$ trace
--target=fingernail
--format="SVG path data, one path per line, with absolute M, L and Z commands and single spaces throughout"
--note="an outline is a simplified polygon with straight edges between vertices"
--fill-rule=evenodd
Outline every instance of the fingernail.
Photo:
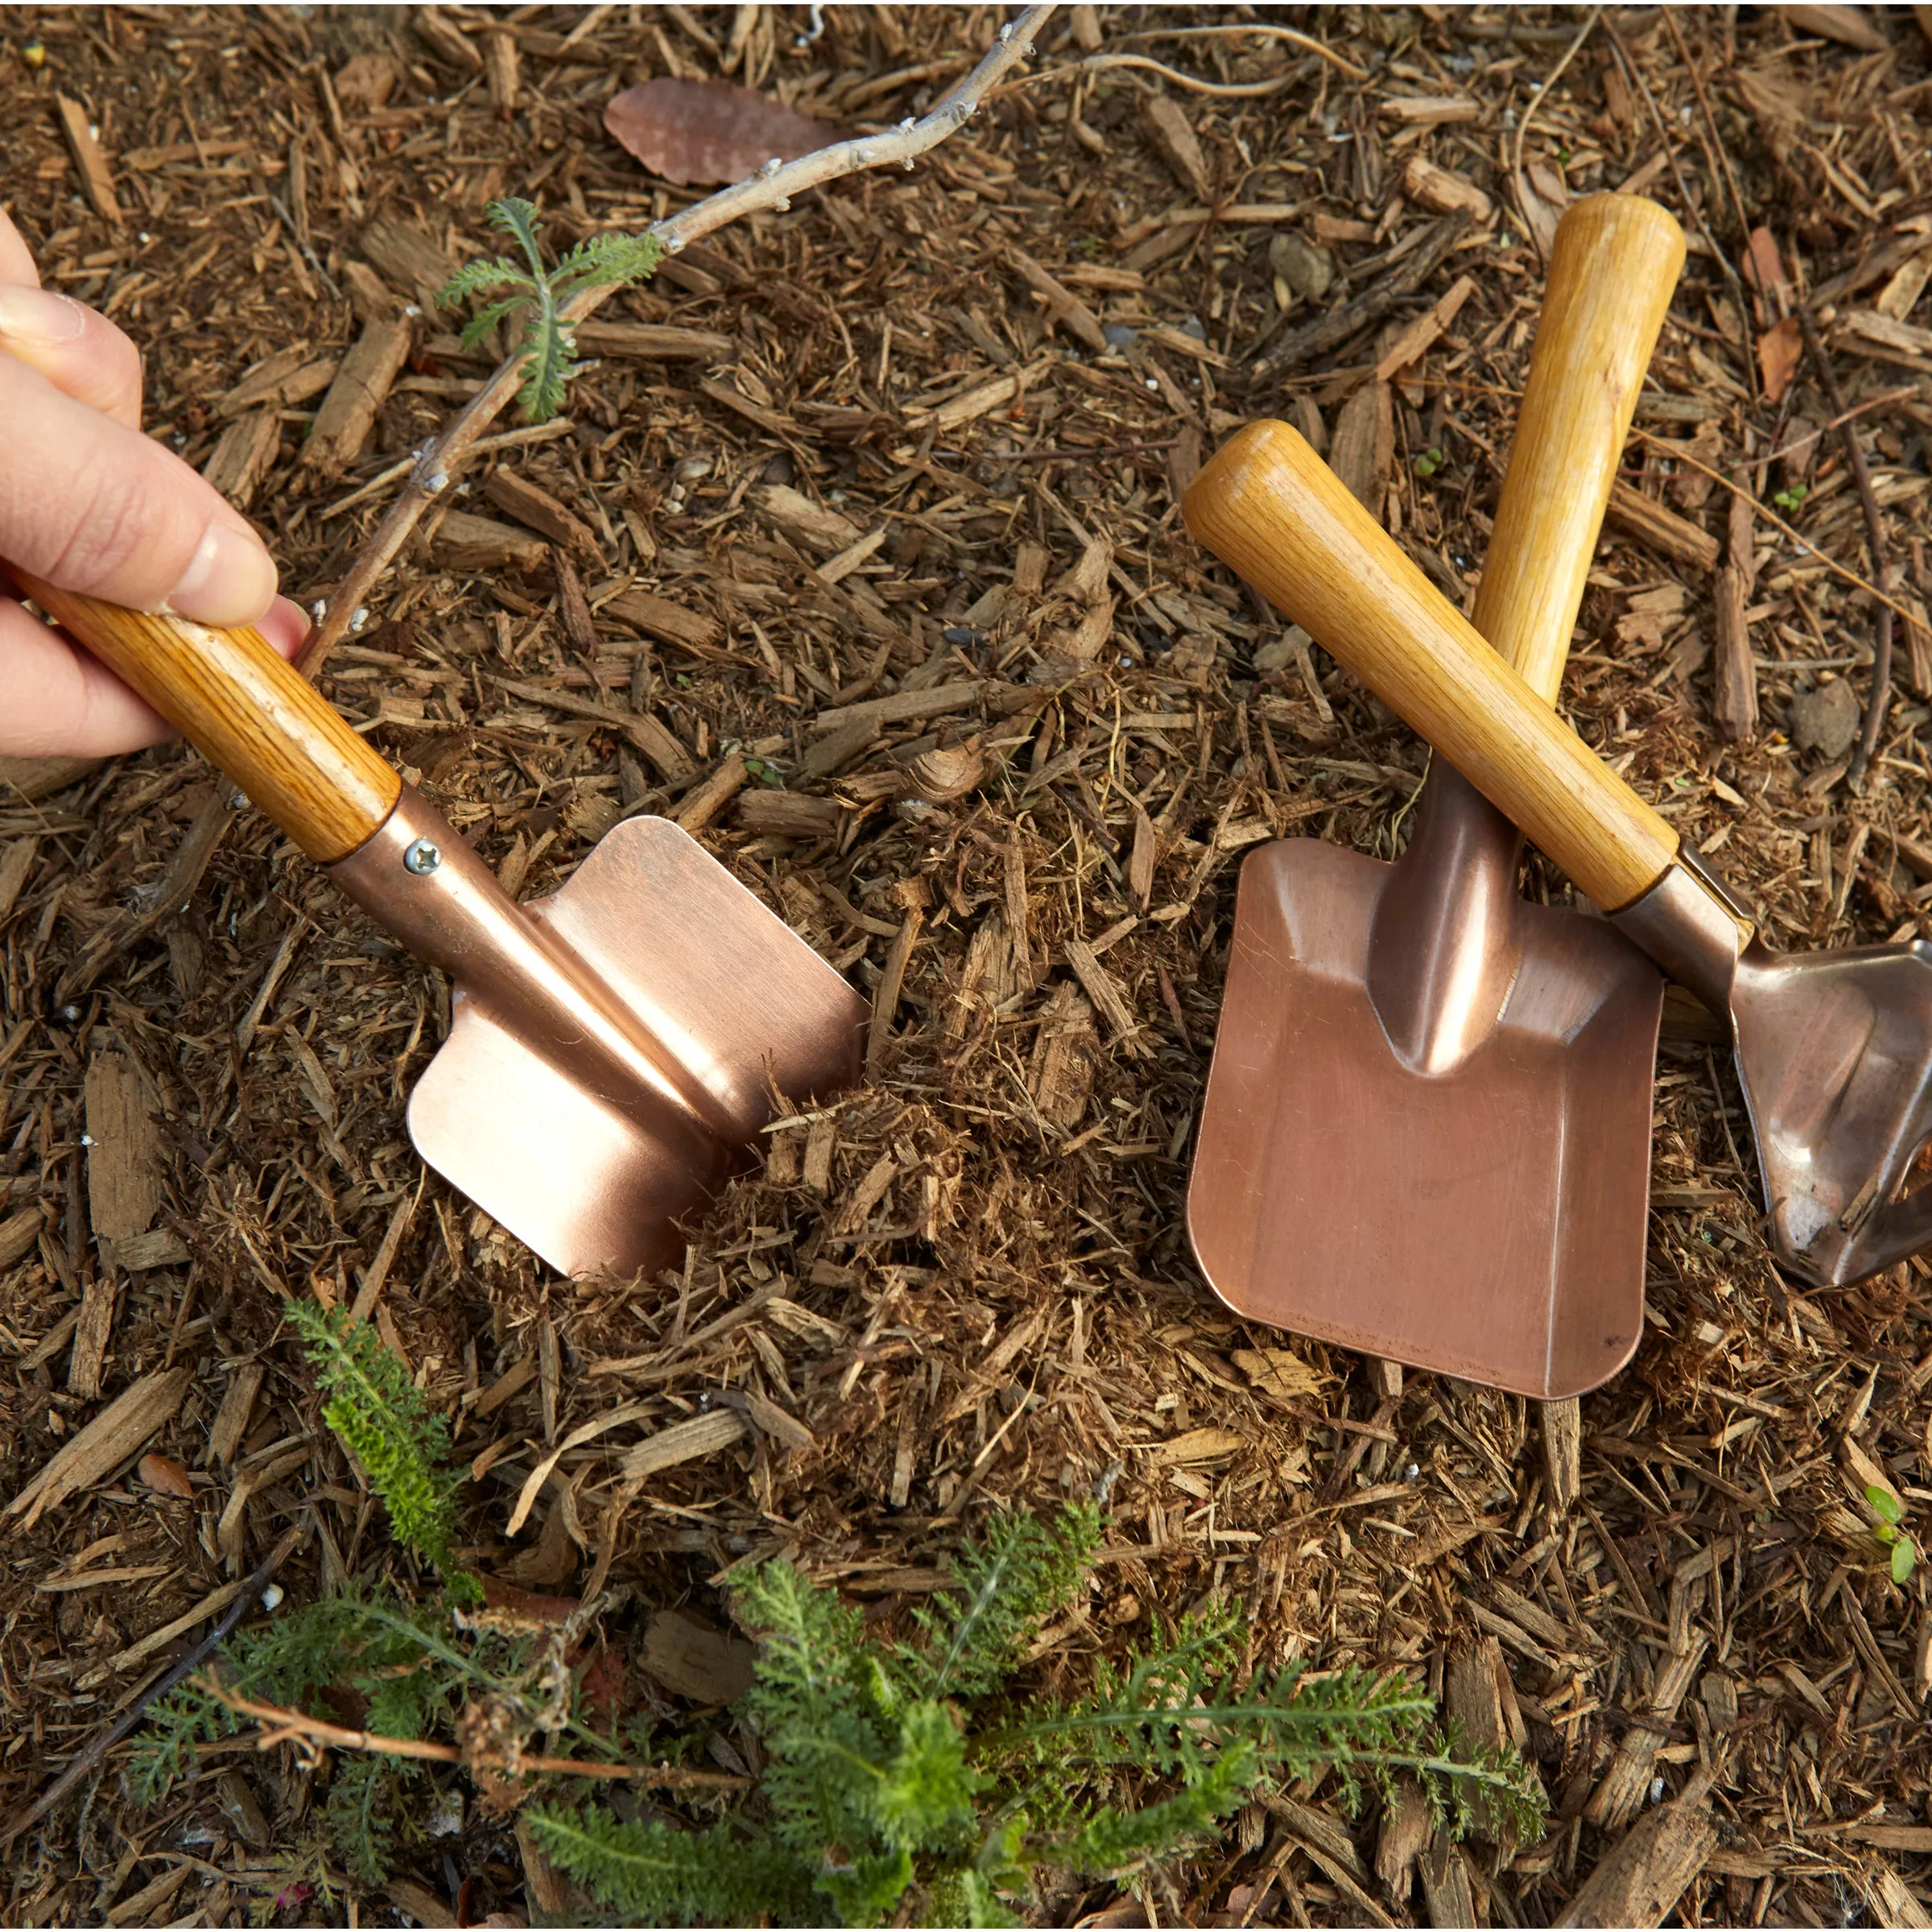
M 80 335 L 85 325 L 85 312 L 81 305 L 60 294 L 19 285 L 0 286 L 0 338 L 9 338 L 24 345 L 49 345 L 72 341 Z
M 265 613 L 275 593 L 278 576 L 264 547 L 254 537 L 223 523 L 212 524 L 176 584 L 163 601 L 162 609 L 199 623 L 229 626 L 251 624 Z

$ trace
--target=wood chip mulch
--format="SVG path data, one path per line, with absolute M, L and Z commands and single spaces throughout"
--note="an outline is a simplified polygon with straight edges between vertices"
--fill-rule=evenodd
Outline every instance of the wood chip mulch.
M 1063 12 L 1035 68 L 1131 52 L 1195 83 L 1124 64 L 1017 86 L 911 173 L 860 176 L 720 233 L 599 314 L 567 420 L 499 436 L 405 554 L 324 686 L 523 895 L 552 890 L 622 814 L 669 812 L 877 1001 L 867 1085 L 778 1134 L 666 1281 L 564 1282 L 422 1169 L 402 1134 L 402 1101 L 444 1028 L 448 990 L 378 936 L 282 838 L 178 747 L 85 769 L 6 768 L 0 801 L 0 1807 L 26 1804 L 293 1527 L 306 1537 L 282 1580 L 298 1598 L 391 1561 L 380 1514 L 328 1433 L 280 1310 L 292 1294 L 361 1306 L 450 1415 L 470 1469 L 465 1561 L 533 1591 L 629 1590 L 609 1629 L 638 1660 L 653 1612 L 720 1621 L 719 1573 L 782 1552 L 894 1620 L 984 1509 L 1106 1491 L 1112 1526 L 1094 1591 L 1040 1651 L 1048 1686 L 1216 1591 L 1248 1605 L 1254 1660 L 1415 1666 L 1472 1735 L 1525 1747 L 1553 1800 L 1542 1844 L 1435 1846 L 1415 1818 L 1343 1816 L 1328 1786 L 1278 1794 L 1170 1882 L 1043 1901 L 1046 1922 L 1257 1923 L 1932 1923 L 1927 1572 L 1891 1583 L 1865 1488 L 1889 1485 L 1922 1538 L 1932 1495 L 1932 1271 L 1918 1261 L 1846 1292 L 1800 1292 L 1769 1265 L 1739 1095 L 1697 1014 L 1674 1006 L 1658 1070 L 1648 1335 L 1633 1366 L 1568 1418 L 1236 1322 L 1192 1268 L 1182 1210 L 1243 851 L 1284 834 L 1390 853 L 1425 753 L 1377 703 L 1250 602 L 1180 529 L 1175 497 L 1208 448 L 1253 413 L 1288 415 L 1458 600 L 1480 570 L 1542 283 L 1507 174 L 1519 132 L 1532 222 L 1582 192 L 1628 184 L 1677 212 L 1692 245 L 1587 597 L 1565 704 L 1575 723 L 1799 946 L 1925 935 L 1932 886 L 1932 638 L 1900 624 L 1894 690 L 1864 788 L 1846 781 L 1873 654 L 1875 569 L 1834 411 L 1785 312 L 1808 302 L 1872 472 L 1893 596 L 1922 609 L 1932 370 L 1932 52 L 1908 12 L 1817 7 L 1604 12 L 1540 101 L 1584 13 L 1426 7 L 1297 11 L 1364 79 L 1218 9 Z M 429 296 L 487 236 L 487 198 L 535 197 L 555 246 L 680 206 L 604 133 L 604 101 L 651 76 L 724 72 L 821 117 L 889 126 L 965 71 L 997 26 L 980 9 L 747 9 L 0 11 L 1 189 L 52 285 L 105 309 L 145 351 L 151 427 L 262 521 L 295 595 L 333 582 L 418 447 L 488 371 Z M 245 1749 L 217 1754 L 152 1814 L 126 1799 L 118 1764 L 11 1848 L 2 1909 L 10 1924 L 295 1922 L 288 1854 L 322 1774 Z M 473 1814 L 361 1922 L 529 1905 L 506 1827 Z M 1365 1219 L 1400 1202 L 1400 1175 L 1362 1175 Z M 505 1531 L 520 1491 L 553 1454 L 524 1528 Z

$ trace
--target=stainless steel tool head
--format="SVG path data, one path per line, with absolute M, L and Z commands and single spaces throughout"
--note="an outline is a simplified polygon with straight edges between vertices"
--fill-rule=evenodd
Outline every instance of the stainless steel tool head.
M 1932 1241 L 1932 1199 L 1925 1158 L 1932 1140 L 1932 947 L 1922 943 L 1795 955 L 1774 953 L 1758 937 L 1741 942 L 1739 909 L 1697 857 L 1686 850 L 1660 884 L 1616 921 L 1719 1013 L 1728 1013 L 1740 1082 L 1752 1121 L 1773 1245 L 1791 1271 L 1817 1286 L 1844 1285 L 1891 1266 Z
M 1314 839 L 1280 840 L 1250 854 L 1241 877 L 1233 949 L 1190 1189 L 1188 1225 L 1198 1259 L 1219 1296 L 1242 1315 L 1410 1364 L 1548 1399 L 1594 1388 L 1627 1361 L 1641 1334 L 1651 1083 L 1662 980 L 1642 954 L 1600 918 L 1524 902 L 1517 893 L 1518 834 L 1473 788 L 1441 766 L 1430 774 L 1408 849 L 1393 865 Z
M 339 883 L 423 959 L 445 967 L 456 981 L 451 1034 L 419 1080 L 408 1106 L 411 1137 L 430 1165 L 555 1267 L 572 1274 L 604 1267 L 628 1274 L 673 1261 L 683 1245 L 679 1222 L 703 1206 L 745 1157 L 782 1096 L 797 1104 L 856 1083 L 865 1001 L 816 952 L 673 823 L 650 816 L 622 821 L 599 843 L 558 893 L 518 907 L 506 899 L 491 873 L 420 798 L 406 787 L 390 820 L 361 849 L 329 869 Z

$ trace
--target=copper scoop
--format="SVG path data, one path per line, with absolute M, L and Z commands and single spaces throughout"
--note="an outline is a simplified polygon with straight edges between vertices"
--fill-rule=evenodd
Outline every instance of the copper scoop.
M 1641 1334 L 1653 1067 L 1663 982 L 1653 964 L 1600 916 L 1527 903 L 1517 894 L 1521 835 L 1475 788 L 1439 760 L 1425 781 L 1409 845 L 1393 865 L 1312 837 L 1259 847 L 1244 864 L 1224 1004 L 1190 1185 L 1187 1218 L 1197 1258 L 1218 1294 L 1244 1315 L 1409 1364 L 1546 1398 L 1579 1394 L 1621 1367 Z M 1477 597 L 1475 625 L 1547 702 L 1556 696 L 1602 518 L 1646 364 L 1685 257 L 1682 231 L 1665 211 L 1637 197 L 1602 195 L 1575 204 L 1558 228 L 1522 412 Z
M 424 963 L 446 970 L 454 983 L 452 1031 L 413 1090 L 407 1117 L 412 1140 L 429 1164 L 560 1271 L 637 1270 L 674 1260 L 683 1245 L 676 1224 L 720 1187 L 772 1115 L 776 1095 L 801 1100 L 856 1082 L 863 1001 L 836 972 L 677 826 L 662 818 L 631 818 L 613 828 L 555 896 L 518 906 L 459 835 L 254 630 L 221 630 L 121 609 L 61 591 L 14 568 L 19 588 L 213 761 L 349 895 Z
M 1730 1026 L 1738 1075 L 1753 1125 L 1773 1250 L 1792 1274 L 1819 1286 L 1843 1285 L 1897 1263 L 1932 1240 L 1932 1191 L 1917 1188 L 1932 1123 L 1932 947 L 1921 943 L 1790 956 L 1771 951 L 1755 921 L 1665 819 L 1600 759 L 1450 605 L 1290 427 L 1264 421 L 1239 431 L 1199 474 L 1184 505 L 1188 526 L 1211 551 L 1262 590 L 1422 734 L 1612 916 L 1612 922 Z

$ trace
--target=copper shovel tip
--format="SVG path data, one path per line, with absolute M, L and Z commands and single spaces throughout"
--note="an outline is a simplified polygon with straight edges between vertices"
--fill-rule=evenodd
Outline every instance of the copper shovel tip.
M 808 945 L 679 828 L 658 817 L 625 819 L 608 833 L 555 894 L 518 907 L 425 803 L 407 790 L 390 826 L 333 873 L 353 897 L 382 910 L 423 956 L 444 960 L 456 978 L 451 1030 L 411 1094 L 408 1127 L 422 1158 L 489 1215 L 564 1274 L 654 1270 L 675 1260 L 683 1247 L 683 1226 L 742 1167 L 782 1099 L 802 1108 L 857 1083 L 865 1000 Z M 411 864 L 426 844 L 438 856 L 426 872 Z
M 1188 1197 L 1188 1228 L 1198 1260 L 1219 1298 L 1243 1317 L 1412 1365 L 1549 1400 L 1602 1384 L 1629 1360 L 1642 1333 L 1652 1069 L 1662 997 L 1662 978 L 1642 955 L 1600 918 L 1525 903 L 1515 894 L 1515 833 L 1466 786 L 1455 792 L 1430 779 L 1437 800 L 1402 860 L 1393 865 L 1315 840 L 1283 840 L 1251 852 L 1241 874 L 1233 948 Z

